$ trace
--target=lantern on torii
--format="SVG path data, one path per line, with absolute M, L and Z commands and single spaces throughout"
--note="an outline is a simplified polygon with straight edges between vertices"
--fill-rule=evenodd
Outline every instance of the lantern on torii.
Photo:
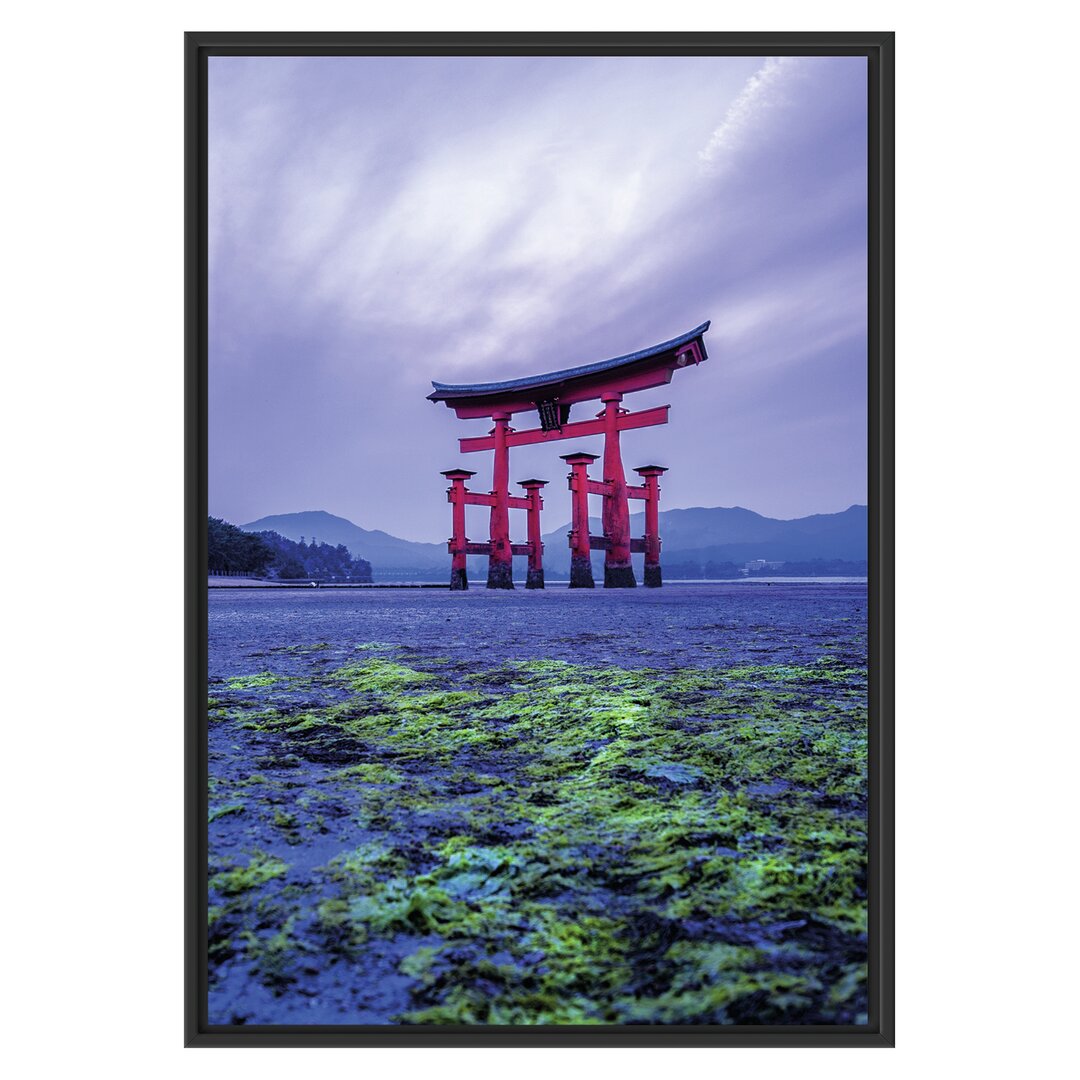
M 461 419 L 490 418 L 495 424 L 487 436 L 460 438 L 461 453 L 493 451 L 492 486 L 489 492 L 470 491 L 465 484 L 476 472 L 457 468 L 443 473 L 451 483 L 447 497 L 453 508 L 453 534 L 447 546 L 452 557 L 451 589 L 467 589 L 466 557 L 470 554 L 488 555 L 487 588 L 513 588 L 512 556 L 528 555 L 527 588 L 544 588 L 540 520 L 542 479 L 520 481 L 524 496 L 509 495 L 509 451 L 513 447 L 603 434 L 602 481 L 589 478 L 588 469 L 599 456 L 581 452 L 561 456 L 570 467 L 568 481 L 572 496 L 570 588 L 594 587 L 590 557 L 593 549 L 605 551 L 604 587 L 635 587 L 631 553 L 645 553 L 644 585 L 656 587 L 662 584 L 658 527 L 659 478 L 667 469 L 654 465 L 638 467 L 641 485 L 627 485 L 621 455 L 620 432 L 667 423 L 669 404 L 632 413 L 621 405 L 626 394 L 667 384 L 675 371 L 707 360 L 703 336 L 710 324 L 706 322 L 687 333 L 656 346 L 613 359 L 534 376 L 498 382 L 456 385 L 435 382 L 428 400 L 445 403 Z M 469 542 L 465 532 L 465 506 L 471 504 L 490 507 L 490 536 L 487 542 Z M 525 509 L 528 520 L 526 544 L 510 543 L 509 510 Z M 629 499 L 644 501 L 645 536 L 630 538 Z M 602 496 L 602 536 L 589 535 L 588 495 Z M 598 399 L 604 407 L 593 419 L 570 421 L 571 406 Z M 540 426 L 518 431 L 509 425 L 514 413 L 536 412 Z

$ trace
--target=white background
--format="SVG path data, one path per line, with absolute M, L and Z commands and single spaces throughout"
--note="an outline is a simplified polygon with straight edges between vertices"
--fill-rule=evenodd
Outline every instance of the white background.
M 293 1075 L 308 1068 L 530 1075 L 556 1067 L 573 1073 L 744 1070 L 758 1076 L 1061 1075 L 1057 1057 L 1075 1012 L 1075 538 L 1072 417 L 1076 407 L 1076 255 L 1075 86 L 1065 5 L 798 3 L 704 7 L 692 4 L 397 5 L 381 16 L 347 3 L 216 3 L 26 5 L 6 14 L 4 61 L 4 425 L 4 670 L 5 1055 L 18 1077 L 96 1072 L 115 1077 Z M 461 29 L 894 29 L 898 31 L 898 482 L 898 1045 L 889 1051 L 691 1051 L 571 1051 L 186 1051 L 181 1048 L 182 268 L 182 30 Z

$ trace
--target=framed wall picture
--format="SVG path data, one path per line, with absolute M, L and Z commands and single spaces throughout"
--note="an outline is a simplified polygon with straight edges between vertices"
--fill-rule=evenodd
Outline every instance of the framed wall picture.
M 187 391 L 188 421 L 187 1038 L 190 1045 L 892 1045 L 892 108 L 892 34 L 191 34 L 187 36 Z

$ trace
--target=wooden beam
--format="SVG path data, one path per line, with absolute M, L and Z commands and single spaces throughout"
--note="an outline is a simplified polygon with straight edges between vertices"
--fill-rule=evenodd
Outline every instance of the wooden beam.
M 545 432 L 540 429 L 532 429 L 510 432 L 506 437 L 506 445 L 510 447 L 585 437 L 605 433 L 605 421 L 601 418 L 565 424 L 562 429 Z M 668 422 L 669 404 L 655 408 L 622 414 L 618 417 L 617 426 L 620 431 L 664 424 Z M 465 453 L 495 450 L 495 437 L 487 436 L 459 439 L 460 452 Z
M 490 553 L 491 547 L 490 542 L 467 542 L 464 549 L 466 554 L 473 555 L 486 555 Z M 511 544 L 511 553 L 515 556 L 526 556 L 532 554 L 532 547 L 530 543 L 522 544 Z
M 494 506 L 496 502 L 496 496 L 490 493 L 465 492 L 464 503 L 474 505 Z M 530 499 L 516 496 L 510 496 L 506 499 L 508 507 L 528 510 L 530 506 Z
M 607 538 L 603 536 L 590 535 L 590 547 L 597 550 L 607 550 L 609 546 L 609 542 Z M 645 538 L 630 538 L 630 549 L 632 553 L 642 553 L 646 550 L 645 546 L 646 542 Z

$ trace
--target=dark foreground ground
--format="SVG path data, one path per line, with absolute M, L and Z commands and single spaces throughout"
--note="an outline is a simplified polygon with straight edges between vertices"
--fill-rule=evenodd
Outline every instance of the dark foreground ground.
M 431 590 L 319 592 L 215 591 L 209 594 L 210 1023 L 217 1024 L 866 1023 L 866 585 L 733 583 L 631 591 L 451 592 Z

